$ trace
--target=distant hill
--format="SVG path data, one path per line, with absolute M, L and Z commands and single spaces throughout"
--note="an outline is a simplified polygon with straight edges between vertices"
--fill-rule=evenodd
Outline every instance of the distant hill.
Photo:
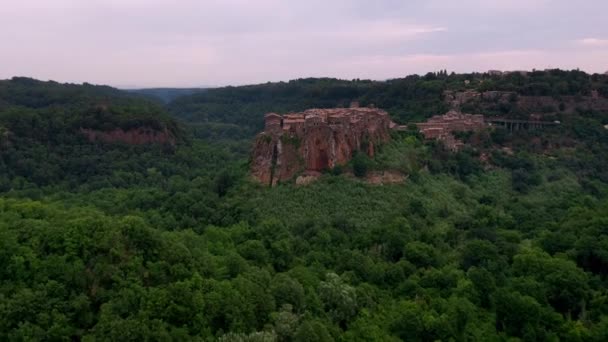
M 141 89 L 126 89 L 125 92 L 135 93 L 143 95 L 147 97 L 157 99 L 166 104 L 181 96 L 185 96 L 200 92 L 206 91 L 206 88 L 143 88 Z
M 608 107 L 604 107 L 608 77 L 561 71 L 501 76 L 430 74 L 383 82 L 318 79 L 216 89 L 175 99 L 169 109 L 205 140 L 192 137 L 173 143 L 147 143 L 161 132 L 180 136 L 179 128 L 159 100 L 102 86 L 61 84 L 20 78 L 0 82 L 0 341 L 149 341 L 158 339 L 184 341 L 608 341 L 608 129 Z M 374 122 L 389 124 L 383 111 L 369 109 L 384 119 L 333 110 L 332 128 L 317 118 L 301 125 L 301 118 L 269 117 L 269 134 L 258 136 L 258 153 L 251 153 L 249 134 L 255 134 L 265 111 L 295 111 L 299 108 L 344 106 L 353 100 L 383 108 L 401 122 L 415 121 L 453 106 L 490 116 L 551 115 L 561 123 L 538 129 L 505 129 L 494 126 L 453 135 L 467 145 L 454 151 L 424 137 L 413 126 L 389 133 Z M 287 175 L 273 188 L 253 183 L 248 171 L 261 162 L 271 179 Z M 299 179 L 283 172 L 311 159 L 312 172 Z M 342 157 L 331 166 L 332 149 Z M 295 134 L 283 134 L 287 123 Z
M 175 129 L 175 123 L 162 106 L 153 101 L 121 91 L 112 87 L 87 84 L 80 85 L 74 84 L 61 84 L 53 81 L 44 82 L 29 78 L 16 77 L 9 80 L 0 80 L 0 123 L 19 137 L 30 136 L 35 139 L 44 139 L 46 132 L 50 136 L 82 128 L 87 128 L 107 131 L 119 128 L 125 130 L 145 126 L 157 129 L 168 127 Z M 43 135 L 40 126 L 46 125 Z
M 104 173 L 110 173 L 123 161 L 135 162 L 137 156 L 158 146 L 162 149 L 169 150 L 183 138 L 176 122 L 161 105 L 154 101 L 107 86 L 64 84 L 17 77 L 9 80 L 0 80 L 0 174 L 10 178 L 21 177 L 32 183 L 43 184 L 60 180 L 85 181 L 92 176 Z
M 594 89 L 600 96 L 608 97 L 608 75 L 591 75 L 578 71 L 549 70 L 545 71 L 522 72 L 497 75 L 486 73 L 458 74 L 444 72 L 430 73 L 423 76 L 415 75 L 383 81 L 359 80 L 344 80 L 329 78 L 312 78 L 292 80 L 287 82 L 269 83 L 254 85 L 209 89 L 204 92 L 178 97 L 169 104 L 169 111 L 176 116 L 192 123 L 198 127 L 199 134 L 206 137 L 225 136 L 251 136 L 261 129 L 263 115 L 268 112 L 284 113 L 312 108 L 327 108 L 348 106 L 351 101 L 359 101 L 363 106 L 372 105 L 387 110 L 394 120 L 399 123 L 418 122 L 437 114 L 443 114 L 450 108 L 444 97 L 445 91 L 461 92 L 466 91 L 484 92 L 489 91 L 513 92 L 523 96 L 540 96 L 557 98 L 564 96 L 589 96 Z M 501 115 L 521 115 L 522 108 L 504 105 L 499 108 Z

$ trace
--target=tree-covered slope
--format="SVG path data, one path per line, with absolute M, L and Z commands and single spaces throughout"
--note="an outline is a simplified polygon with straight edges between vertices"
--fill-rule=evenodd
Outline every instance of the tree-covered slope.
M 159 128 L 164 125 L 174 128 L 174 124 L 162 107 L 152 101 L 106 86 L 63 84 L 52 82 L 43 82 L 32 79 L 16 77 L 10 80 L 0 80 L 0 109 L 2 113 L 1 122 L 5 128 L 11 130 L 18 137 L 28 135 L 42 139 L 48 134 L 55 135 L 82 127 L 105 130 L 117 128 L 128 129 L 134 127 L 149 125 L 154 128 Z
M 126 92 L 143 95 L 151 99 L 158 100 L 165 104 L 166 104 L 181 96 L 185 96 L 200 92 L 203 92 L 207 89 L 203 88 L 142 88 L 140 89 L 129 89 L 125 90 Z
M 44 121 L 62 129 L 46 134 L 7 135 L 0 150 L 0 340 L 96 340 L 304 341 L 606 341 L 608 328 L 608 197 L 606 112 L 586 111 L 563 117 L 562 125 L 539 131 L 490 130 L 461 137 L 469 146 L 454 154 L 440 144 L 424 141 L 416 131 L 395 132 L 390 143 L 378 147 L 374 158 L 358 158 L 341 170 L 329 170 L 308 187 L 285 184 L 270 188 L 251 182 L 247 174 L 248 145 L 236 140 L 202 139 L 192 136 L 173 146 L 92 143 L 73 133 L 83 118 L 91 117 L 88 108 L 97 106 L 101 99 L 130 119 L 143 112 L 122 107 L 149 108 L 165 121 L 163 108 L 108 88 L 33 83 L 32 89 L 21 83 L 16 94 L 32 92 L 33 97 L 2 94 L 1 123 L 16 133 L 14 122 L 38 129 Z M 361 173 L 393 169 L 408 175 L 404 184 L 372 185 L 344 171 L 357 167 Z M 465 86 L 458 78 L 441 74 L 422 77 L 416 82 L 440 82 L 445 77 Z M 52 90 L 64 94 L 35 106 L 28 103 Z M 14 110 L 31 112 L 26 120 L 7 119 L 3 115 Z M 310 96 L 308 103 L 294 101 L 297 105 L 327 104 L 327 98 Z M 277 99 L 276 108 L 289 105 L 288 99 Z M 378 93 L 398 103 L 400 97 Z M 603 79 L 588 81 L 597 89 Z
M 163 107 L 153 102 L 140 97 L 130 95 L 116 89 L 104 86 L 61 84 L 54 82 L 43 82 L 26 78 L 15 78 L 0 82 L 0 186 L 4 190 L 10 189 L 14 181 L 43 185 L 63 181 L 70 182 L 75 184 L 85 182 L 91 177 L 116 171 L 111 169 L 125 163 L 134 165 L 135 161 L 130 158 L 148 154 L 155 150 L 166 150 L 168 147 L 130 146 L 121 143 L 111 144 L 89 141 L 83 130 L 111 134 L 117 132 L 124 135 L 139 129 L 160 132 L 176 140 L 183 139 L 183 135 L 175 121 L 168 115 Z M 147 162 L 139 160 L 143 166 Z
M 443 100 L 443 92 L 447 90 L 458 91 L 472 90 L 479 91 L 511 91 L 523 96 L 548 96 L 556 98 L 563 96 L 589 96 L 592 90 L 597 90 L 602 95 L 608 97 L 608 75 L 590 75 L 580 71 L 551 70 L 530 72 L 524 75 L 517 73 L 499 76 L 479 73 L 469 74 L 449 74 L 445 72 L 431 73 L 424 76 L 415 75 L 385 81 L 322 79 L 313 78 L 246 86 L 209 89 L 205 92 L 177 98 L 169 104 L 170 111 L 176 116 L 191 122 L 198 127 L 201 136 L 251 136 L 262 128 L 263 114 L 270 112 L 284 113 L 304 110 L 310 108 L 327 108 L 348 106 L 353 101 L 358 101 L 363 105 L 373 105 L 388 111 L 396 122 L 402 123 L 417 122 L 433 115 L 446 113 L 448 107 Z M 516 112 L 520 109 L 513 106 L 502 108 L 506 115 L 511 111 Z
M 122 190 L 108 189 L 35 201 L 24 199 L 3 199 L 0 203 L 2 305 L 0 310 L 2 339 L 94 338 L 103 340 L 190 339 L 212 340 L 217 336 L 229 341 L 265 336 L 266 340 L 324 341 L 337 340 L 502 340 L 509 337 L 527 340 L 560 340 L 603 341 L 606 328 L 606 236 L 602 230 L 607 213 L 606 186 L 602 186 L 599 198 L 586 193 L 573 175 L 562 171 L 524 195 L 512 189 L 509 173 L 498 171 L 474 175 L 464 182 L 447 175 L 425 175 L 403 186 L 377 187 L 331 175 L 310 187 L 261 189 L 246 187 L 231 188 L 225 198 L 204 190 L 204 183 L 184 179 Z M 199 211 L 215 201 L 215 210 Z M 181 229 L 176 219 L 187 224 Z

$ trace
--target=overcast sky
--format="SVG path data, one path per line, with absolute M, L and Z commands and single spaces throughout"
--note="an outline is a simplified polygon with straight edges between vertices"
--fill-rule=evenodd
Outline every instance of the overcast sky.
M 608 71 L 608 0 L 223 0 L 3 0 L 0 9 L 0 79 L 23 76 L 67 82 L 86 82 L 124 87 L 174 87 L 235 85 L 323 76 L 351 79 L 358 78 L 385 79 L 443 69 L 456 72 L 553 68 L 580 69 L 590 72 Z

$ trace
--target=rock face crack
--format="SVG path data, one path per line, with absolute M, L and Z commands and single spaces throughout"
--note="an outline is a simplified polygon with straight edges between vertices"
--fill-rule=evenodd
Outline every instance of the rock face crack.
M 348 163 L 354 152 L 361 150 L 373 157 L 375 146 L 390 140 L 390 131 L 395 125 L 385 111 L 375 108 L 358 108 L 311 109 L 303 112 L 281 115 L 270 113 L 265 115 L 265 130 L 256 136 L 252 155 L 251 172 L 253 177 L 263 184 L 275 185 L 280 182 L 289 181 L 302 172 L 318 172 Z
M 273 186 L 273 180 L 275 176 L 276 169 L 278 156 L 278 144 L 275 144 L 273 148 L 272 158 L 271 165 L 271 170 L 270 183 L 269 185 Z

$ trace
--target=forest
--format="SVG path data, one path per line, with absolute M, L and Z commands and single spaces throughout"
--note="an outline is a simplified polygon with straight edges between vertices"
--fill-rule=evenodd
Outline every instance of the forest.
M 195 128 L 196 136 L 216 139 L 240 137 L 251 137 L 263 127 L 263 114 L 270 112 L 284 113 L 289 111 L 296 112 L 311 108 L 348 107 L 351 101 L 357 100 L 363 106 L 373 105 L 388 111 L 392 116 L 394 121 L 403 124 L 421 121 L 433 115 L 445 113 L 449 109 L 440 96 L 446 90 L 460 91 L 469 90 L 486 91 L 490 90 L 515 92 L 524 96 L 548 96 L 556 98 L 563 96 L 587 96 L 593 88 L 608 98 L 608 75 L 589 75 L 578 70 L 566 71 L 557 69 L 549 71 L 534 71 L 527 74 L 513 73 L 502 76 L 496 76 L 485 73 L 457 74 L 444 71 L 429 73 L 423 76 L 415 75 L 383 81 L 359 80 L 342 80 L 327 78 L 311 78 L 247 86 L 218 88 L 179 97 L 170 102 L 168 106 L 169 110 L 174 116 L 186 121 Z
M 319 180 L 305 187 L 286 183 L 271 188 L 252 182 L 248 175 L 251 138 L 263 127 L 262 115 L 270 110 L 282 113 L 314 107 L 343 106 L 354 100 L 386 109 L 396 122 L 419 120 L 448 110 L 442 96 L 444 90 L 502 90 L 529 96 L 587 96 L 592 89 L 608 97 L 608 76 L 556 70 L 505 75 L 432 73 L 385 81 L 314 79 L 214 89 L 179 96 L 167 104 L 157 98 L 103 86 L 64 84 L 22 78 L 0 81 L 0 341 L 484 341 L 608 341 L 608 171 L 608 112 L 585 110 L 561 117 L 561 125 L 543 130 L 509 132 L 498 128 L 461 137 L 468 147 L 454 154 L 439 143 L 426 141 L 415 129 L 394 133 L 390 142 L 380 147 L 373 159 L 358 153 L 350 164 L 324 172 Z M 168 129 L 178 138 L 175 145 L 88 142 L 78 131 L 82 126 L 102 130 L 141 128 Z M 361 177 L 372 170 L 396 170 L 408 176 L 404 184 L 370 185 Z

